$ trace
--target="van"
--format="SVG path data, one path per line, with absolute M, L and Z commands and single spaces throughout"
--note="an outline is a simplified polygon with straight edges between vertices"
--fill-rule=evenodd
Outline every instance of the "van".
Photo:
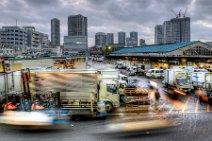
M 164 70 L 162 69 L 152 69 L 148 70 L 148 72 L 146 74 L 147 77 L 151 77 L 158 78 L 164 77 Z

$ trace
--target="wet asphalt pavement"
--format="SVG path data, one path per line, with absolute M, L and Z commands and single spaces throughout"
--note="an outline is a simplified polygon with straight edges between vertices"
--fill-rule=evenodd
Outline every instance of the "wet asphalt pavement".
M 57 127 L 52 127 L 51 130 L 21 130 L 14 128 L 6 127 L 0 124 L 0 141 L 53 141 L 74 141 L 72 140 L 81 141 L 121 141 L 125 140 L 136 141 L 155 141 L 153 140 L 162 141 L 212 141 L 212 107 L 205 103 L 200 104 L 198 98 L 191 94 L 186 96 L 180 96 L 173 98 L 172 94 L 166 92 L 168 91 L 162 87 L 161 79 L 148 79 L 143 76 L 136 77 L 130 77 L 137 80 L 137 84 L 141 87 L 148 87 L 149 80 L 154 81 L 157 85 L 161 94 L 161 101 L 159 107 L 162 115 L 168 115 L 173 119 L 177 118 L 180 124 L 175 127 L 169 127 L 161 129 L 149 130 L 141 130 L 129 132 L 108 133 L 107 126 L 109 124 L 113 124 L 127 118 L 132 121 L 139 121 L 143 117 L 148 115 L 148 113 L 139 113 L 132 115 L 124 113 L 119 113 L 112 115 L 108 116 L 107 120 L 89 119 L 78 121 L 74 121 L 64 129 L 57 129 Z M 158 114 L 158 113 L 151 115 L 151 117 Z M 73 124 L 75 126 L 70 126 Z

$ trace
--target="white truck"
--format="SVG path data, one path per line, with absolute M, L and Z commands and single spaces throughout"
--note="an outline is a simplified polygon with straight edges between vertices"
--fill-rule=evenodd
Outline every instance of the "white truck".
M 131 66 L 127 68 L 127 74 L 131 76 L 138 75 L 144 75 L 145 74 L 145 70 L 143 68 L 136 66 Z
M 99 96 L 101 101 L 105 101 L 106 103 L 106 108 L 107 112 L 112 112 L 112 111 L 114 107 L 118 107 L 120 106 L 119 87 L 119 80 L 118 82 L 119 76 L 119 72 L 116 70 L 111 69 L 109 70 L 97 70 L 99 71 L 101 75 L 100 76 L 100 94 Z
M 200 87 L 206 89 L 212 89 L 212 73 L 210 72 L 193 72 L 191 75 L 191 81 L 194 87 Z
M 115 65 L 115 68 L 120 69 L 126 69 L 129 65 L 130 67 L 130 62 L 128 61 L 117 61 Z
M 72 111 L 74 115 L 89 114 L 93 116 L 98 116 L 101 110 L 101 107 L 99 107 L 98 103 L 103 102 L 106 104 L 106 111 L 108 112 L 112 111 L 114 107 L 119 107 L 119 101 L 118 90 L 116 82 L 110 78 L 106 78 L 104 74 L 99 71 L 95 70 L 57 70 L 48 69 L 44 70 L 34 70 L 30 71 L 30 77 L 29 86 L 30 92 L 32 96 L 38 94 L 47 94 L 51 91 L 54 93 L 59 93 L 59 101 L 61 109 L 67 109 Z
M 120 73 L 118 75 L 118 86 L 121 88 L 123 88 L 127 86 L 128 81 L 128 77 L 127 76 Z
M 129 80 L 127 76 L 120 73 L 119 72 L 118 79 L 118 88 L 119 86 L 118 90 L 119 90 L 120 101 L 123 101 L 122 98 L 124 94 L 124 88 L 128 85 L 129 81 Z
M 172 69 L 168 69 L 166 70 L 165 71 L 164 80 L 163 82 L 164 86 L 169 88 L 181 90 L 181 91 L 186 92 L 190 91 L 194 88 L 193 87 L 189 82 L 189 80 L 185 71 L 186 70 Z

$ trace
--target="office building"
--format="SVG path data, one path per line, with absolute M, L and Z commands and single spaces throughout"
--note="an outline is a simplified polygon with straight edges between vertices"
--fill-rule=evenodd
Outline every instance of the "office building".
M 24 26 L 23 28 L 27 34 L 27 47 L 30 48 L 45 48 L 49 46 L 48 34 L 42 33 L 40 32 L 35 30 L 35 27 L 31 26 Z
M 155 44 L 162 44 L 163 42 L 163 29 L 162 25 L 156 25 L 155 28 Z
M 162 33 L 161 32 L 160 34 L 161 28 L 161 26 L 156 26 L 155 29 L 155 42 L 156 44 L 160 44 L 161 42 L 161 34 L 162 34 L 162 43 L 164 44 L 177 43 L 182 42 L 186 42 L 190 41 L 190 19 L 189 17 L 185 17 L 185 15 L 181 16 L 181 15 L 180 11 L 178 16 L 177 14 L 177 17 L 163 23 L 162 29 Z
M 163 39 L 163 44 L 173 43 L 172 42 L 172 25 L 170 21 L 165 21 L 163 24 L 163 37 L 162 41 Z
M 131 44 L 130 46 L 138 46 L 138 33 L 136 32 L 130 32 L 130 38 L 131 42 L 130 40 Z
M 51 20 L 51 43 L 53 47 L 61 46 L 60 45 L 60 20 L 59 20 L 55 18 Z
M 0 45 L 1 47 L 6 48 L 14 49 L 15 53 L 20 53 L 25 51 L 27 46 L 27 32 L 23 29 L 17 26 L 3 26 L 1 30 L 0 28 Z
M 69 53 L 70 54 L 76 54 L 80 52 L 83 52 L 87 50 L 87 36 L 64 36 L 64 51 Z
M 102 32 L 99 32 L 95 34 L 95 44 L 96 48 L 102 48 L 106 47 L 107 39 L 107 35 L 106 34 Z
M 106 38 L 107 42 L 106 40 L 107 43 L 105 44 L 110 45 L 114 44 L 114 34 L 112 33 L 107 33 Z
M 139 42 L 140 42 L 140 46 L 145 46 L 146 44 L 144 39 L 140 39 Z
M 190 19 L 189 17 L 186 17 L 182 18 L 175 18 L 171 19 L 172 29 L 172 43 L 184 42 L 189 41 L 190 41 Z
M 133 47 L 134 45 L 132 44 L 134 44 L 132 40 L 131 41 L 130 37 L 127 37 L 126 40 L 126 46 L 129 47 Z
M 121 45 L 125 46 L 126 37 L 126 33 L 124 32 L 118 32 L 118 44 Z
M 87 30 L 87 17 L 85 17 L 79 14 L 80 15 L 74 15 L 68 16 L 68 36 L 64 36 L 64 51 L 69 54 L 73 54 L 81 52 L 86 52 L 88 51 L 88 47 Z
M 87 36 L 87 17 L 85 17 L 79 14 L 80 15 L 74 15 L 68 16 L 68 36 Z

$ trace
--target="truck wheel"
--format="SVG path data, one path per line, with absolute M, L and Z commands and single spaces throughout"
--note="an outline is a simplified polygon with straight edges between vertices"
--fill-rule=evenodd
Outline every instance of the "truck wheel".
M 106 104 L 106 112 L 109 113 L 113 111 L 113 104 L 112 103 L 107 101 Z
M 77 115 L 73 115 L 69 118 L 71 119 L 69 120 L 76 121 L 80 120 L 80 117 Z

